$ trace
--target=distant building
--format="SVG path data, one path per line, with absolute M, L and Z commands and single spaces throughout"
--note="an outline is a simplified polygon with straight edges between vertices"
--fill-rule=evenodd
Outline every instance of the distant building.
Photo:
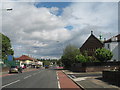
M 105 41 L 104 42 L 105 45 L 104 46 L 105 48 L 111 51 L 112 51 L 113 55 L 112 61 L 113 60 L 120 61 L 120 34 L 116 36 L 114 36 L 111 38 Z
M 37 63 L 37 60 L 26 55 L 23 55 L 18 58 L 16 58 L 14 59 L 20 62 L 20 65 L 24 64 L 28 65 L 35 64 L 36 61 Z
M 91 31 L 91 35 L 89 37 L 85 42 L 80 48 L 80 52 L 83 53 L 86 51 L 89 56 L 93 56 L 95 51 L 97 50 L 95 49 L 101 48 L 105 45 L 97 38 L 93 35 L 93 31 Z

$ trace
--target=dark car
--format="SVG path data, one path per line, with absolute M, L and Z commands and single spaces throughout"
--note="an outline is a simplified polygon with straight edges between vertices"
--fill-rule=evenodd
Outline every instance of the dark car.
M 49 67 L 49 65 L 45 65 L 45 69 L 48 69 Z

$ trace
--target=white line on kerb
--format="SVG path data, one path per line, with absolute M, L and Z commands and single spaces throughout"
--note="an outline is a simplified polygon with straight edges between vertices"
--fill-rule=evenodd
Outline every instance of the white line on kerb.
M 17 80 L 17 81 L 12 82 L 1 87 L 3 88 L 10 85 L 20 81 L 21 80 Z
M 30 75 L 28 76 L 27 76 L 23 79 L 26 79 L 32 76 Z
M 58 87 L 60 90 L 60 84 L 59 80 L 58 73 L 56 72 L 58 83 Z
M 58 87 L 60 90 L 60 84 L 58 80 Z

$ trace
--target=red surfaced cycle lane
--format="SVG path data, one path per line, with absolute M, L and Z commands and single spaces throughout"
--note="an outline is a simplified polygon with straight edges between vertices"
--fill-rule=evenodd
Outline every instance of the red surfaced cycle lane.
M 66 74 L 65 74 L 60 70 L 61 71 L 57 71 L 59 83 L 60 83 L 60 88 L 63 89 L 67 89 L 68 88 L 69 89 L 82 90 L 79 86 L 74 83 L 70 78 L 68 78 Z

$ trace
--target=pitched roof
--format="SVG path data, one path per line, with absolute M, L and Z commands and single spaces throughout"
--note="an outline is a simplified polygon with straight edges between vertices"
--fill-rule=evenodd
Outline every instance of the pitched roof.
M 85 42 L 80 48 L 80 49 L 84 47 L 90 47 L 91 46 L 95 48 L 96 46 L 97 44 L 98 46 L 98 42 L 100 46 L 101 45 L 102 47 L 103 43 L 101 41 L 92 34 L 91 34 L 87 40 Z
M 18 58 L 15 58 L 15 60 L 37 60 L 26 55 L 23 55 Z
M 120 42 L 120 34 L 119 34 L 115 36 L 114 36 L 111 38 L 105 41 L 104 42 L 104 43 L 115 42 Z

